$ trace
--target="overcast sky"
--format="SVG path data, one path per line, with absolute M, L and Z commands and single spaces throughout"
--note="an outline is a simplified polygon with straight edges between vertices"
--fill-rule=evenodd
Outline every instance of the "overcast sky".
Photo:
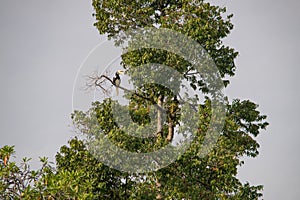
M 72 89 L 77 70 L 90 51 L 98 44 L 106 39 L 93 27 L 92 9 L 90 1 L 75 0 L 54 0 L 50 1 L 40 0 L 1 0 L 0 5 L 0 87 L 1 94 L 0 103 L 0 146 L 6 145 L 16 145 L 17 157 L 32 157 L 35 163 L 39 156 L 48 156 L 51 160 L 62 145 L 66 144 L 72 135 L 70 116 L 72 109 Z M 254 159 L 246 160 L 246 164 L 240 169 L 239 177 L 244 181 L 248 180 L 252 184 L 263 184 L 265 188 L 264 199 L 298 199 L 300 195 L 300 179 L 299 172 L 300 166 L 299 153 L 300 133 L 298 129 L 300 107 L 299 102 L 299 84 L 298 75 L 300 71 L 298 64 L 300 41 L 298 37 L 300 33 L 300 2 L 296 0 L 277 1 L 271 0 L 211 0 L 217 4 L 227 6 L 229 11 L 235 14 L 233 21 L 235 28 L 231 35 L 226 39 L 226 43 L 241 53 L 236 61 L 238 68 L 226 93 L 231 98 L 250 99 L 260 105 L 259 110 L 268 116 L 269 126 L 267 130 L 262 132 L 258 139 L 261 146 L 259 156 Z

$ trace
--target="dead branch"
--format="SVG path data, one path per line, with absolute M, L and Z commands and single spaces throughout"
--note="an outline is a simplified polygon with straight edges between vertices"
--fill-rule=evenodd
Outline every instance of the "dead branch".
M 123 90 L 124 91 L 129 92 L 152 103 L 156 108 L 162 112 L 164 112 L 164 109 L 153 100 L 155 99 L 149 98 L 145 95 L 141 94 L 136 91 L 130 90 L 126 88 L 121 86 L 122 85 L 116 86 L 115 84 L 109 76 L 103 74 L 99 76 L 97 75 L 91 76 L 87 76 L 89 80 L 89 81 L 86 85 L 87 88 L 91 88 L 96 87 L 100 88 L 102 92 L 106 95 L 110 94 L 111 91 L 109 90 L 107 84 L 106 86 L 107 80 L 113 86 Z

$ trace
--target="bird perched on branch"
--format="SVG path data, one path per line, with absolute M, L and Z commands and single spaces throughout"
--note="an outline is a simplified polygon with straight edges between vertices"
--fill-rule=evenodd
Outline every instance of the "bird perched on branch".
M 118 75 L 123 74 L 124 74 L 124 71 L 122 70 L 118 70 L 115 74 L 115 76 L 113 78 L 113 83 L 116 87 L 116 95 L 118 95 L 119 91 L 118 89 L 120 88 L 118 88 L 121 82 L 120 76 Z

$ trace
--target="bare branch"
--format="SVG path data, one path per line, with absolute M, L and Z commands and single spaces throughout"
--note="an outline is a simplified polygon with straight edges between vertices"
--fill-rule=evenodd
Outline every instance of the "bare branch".
M 108 77 L 109 73 L 110 72 L 106 71 L 105 75 L 104 75 L 99 76 L 96 71 L 93 75 L 86 76 L 87 80 L 86 82 L 86 86 L 85 90 L 95 90 L 96 88 L 100 88 L 100 89 L 104 95 L 109 96 L 110 92 L 111 94 L 111 89 L 107 83 L 107 79 L 103 79 L 103 76 L 104 76 Z

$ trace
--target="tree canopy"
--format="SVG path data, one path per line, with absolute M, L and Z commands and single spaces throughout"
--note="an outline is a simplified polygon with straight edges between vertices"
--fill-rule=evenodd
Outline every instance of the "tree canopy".
M 214 147 L 203 156 L 199 156 L 214 114 L 213 104 L 216 96 L 213 83 L 215 79 L 206 77 L 197 70 L 192 59 L 188 61 L 182 56 L 173 52 L 175 48 L 185 48 L 172 43 L 169 50 L 150 48 L 127 48 L 120 63 L 136 87 L 133 91 L 120 84 L 119 88 L 124 91 L 124 96 L 128 101 L 129 105 L 122 105 L 110 98 L 100 101 L 93 102 L 87 111 L 77 110 L 72 113 L 73 124 L 84 139 L 78 136 L 70 140 L 67 145 L 62 146 L 56 157 L 56 168 L 49 164 L 46 158 L 41 158 L 42 168 L 35 171 L 30 169 L 26 158 L 20 167 L 9 160 L 14 151 L 14 147 L 4 146 L 0 152 L 0 199 L 107 199 L 246 199 L 253 200 L 262 196 L 262 186 L 253 186 L 248 183 L 242 183 L 237 177 L 238 167 L 244 164 L 243 157 L 257 157 L 259 145 L 255 139 L 263 128 L 267 128 L 266 116 L 259 112 L 258 105 L 248 100 L 235 99 L 231 102 L 222 97 L 225 109 L 222 127 Z M 233 14 L 226 14 L 226 9 L 201 0 L 195 1 L 182 0 L 178 1 L 148 0 L 131 1 L 127 0 L 93 0 L 95 26 L 101 34 L 105 34 L 118 45 L 122 45 L 127 40 L 132 44 L 143 46 L 143 38 L 128 40 L 127 31 L 148 28 L 144 30 L 168 29 L 179 33 L 195 41 L 200 45 L 199 52 L 206 51 L 219 73 L 213 73 L 212 77 L 219 77 L 222 83 L 221 89 L 229 84 L 229 77 L 235 75 L 236 66 L 234 61 L 238 54 L 234 49 L 224 44 L 223 40 L 233 28 L 231 20 Z M 106 154 L 100 154 L 107 150 L 106 141 L 110 141 L 115 146 L 126 151 L 141 154 L 155 151 L 169 147 L 176 149 L 180 144 L 179 139 L 174 139 L 179 130 L 192 130 L 193 140 L 180 156 L 165 166 L 159 166 L 160 160 L 154 160 L 159 167 L 151 171 L 124 171 L 113 168 L 102 162 L 107 156 L 118 157 L 117 153 L 110 151 Z M 179 92 L 179 88 L 183 83 L 199 94 L 189 98 L 188 106 L 189 110 L 185 107 L 185 102 Z M 149 75 L 161 80 L 168 80 L 173 90 L 160 84 L 140 84 L 140 76 L 144 81 Z M 111 78 L 103 74 L 94 78 L 98 92 L 104 92 L 103 80 L 116 87 Z M 162 72 L 158 66 L 166 66 L 180 74 L 174 80 L 168 71 Z M 91 141 L 93 146 L 98 146 L 96 150 L 101 153 L 95 155 L 91 149 Z M 112 165 L 119 166 L 123 160 L 116 159 Z M 154 39 L 177 43 L 168 38 L 161 38 Z M 172 153 L 163 155 L 163 160 L 173 156 Z M 142 137 L 146 130 L 153 137 Z M 181 138 L 189 138 L 190 134 L 182 134 Z M 126 112 L 127 118 L 117 117 Z M 132 160 L 131 166 L 139 160 Z M 192 112 L 196 113 L 192 117 L 188 114 Z M 206 82 L 213 79 L 212 84 Z M 189 120 L 196 123 L 190 125 Z M 127 124 L 125 128 L 119 124 Z M 196 129 L 188 129 L 194 125 Z M 192 49 L 185 49 L 188 53 Z M 141 69 L 140 66 L 149 66 Z M 145 155 L 143 159 L 149 159 Z

